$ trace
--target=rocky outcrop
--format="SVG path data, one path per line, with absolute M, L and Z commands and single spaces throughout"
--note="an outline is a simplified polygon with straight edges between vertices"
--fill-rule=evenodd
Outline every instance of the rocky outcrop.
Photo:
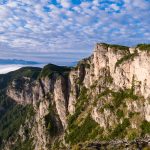
M 18 79 L 13 80 L 9 86 L 7 91 L 7 95 L 13 99 L 18 103 L 23 104 L 28 104 L 33 102 L 33 93 L 32 86 L 33 88 L 33 83 L 30 78 L 23 77 Z
M 80 63 L 76 70 L 71 71 L 70 76 L 70 80 L 72 84 L 72 89 L 73 89 L 70 94 L 69 106 L 70 114 L 74 110 L 73 105 L 74 107 L 77 99 L 76 96 L 78 92 L 74 89 L 77 89 L 77 82 L 81 77 L 81 72 L 84 72 L 84 77 L 82 77 L 82 82 L 84 86 L 88 88 L 93 85 L 95 81 L 99 82 L 103 77 L 103 79 L 106 77 L 111 79 L 112 77 L 112 82 L 109 86 L 109 88 L 117 91 L 119 89 L 128 89 L 132 87 L 134 83 L 134 87 L 135 93 L 140 94 L 145 97 L 143 98 L 148 98 L 150 93 L 149 89 L 150 85 L 148 79 L 150 75 L 149 65 L 150 67 L 149 54 L 145 51 L 146 52 L 141 51 L 137 48 L 129 48 L 127 54 L 124 54 L 121 49 L 118 49 L 114 47 L 109 47 L 108 45 L 104 44 L 97 44 L 94 51 L 94 56 L 91 57 L 87 60 L 82 61 L 82 66 L 84 66 L 84 69 L 80 69 L 81 66 Z M 117 62 L 127 55 L 131 55 L 136 52 L 139 55 L 135 55 L 134 58 L 128 59 L 122 62 L 118 67 L 116 66 Z M 149 105 L 149 100 L 147 100 L 143 105 L 146 107 L 142 110 L 146 110 L 145 118 L 149 121 L 148 116 L 150 116 L 150 114 L 148 111 L 150 106 Z M 100 89 L 101 91 L 103 87 L 108 86 L 103 84 L 104 79 L 101 83 L 101 89 L 96 88 L 95 91 L 96 94 L 100 93 Z M 107 70 L 107 75 L 105 70 Z
M 67 109 L 68 101 L 68 93 L 67 89 L 68 83 L 68 79 L 56 73 L 49 79 L 48 77 L 39 79 L 40 80 L 31 81 L 30 79 L 23 77 L 22 79 L 14 80 L 9 86 L 7 91 L 7 95 L 16 101 L 17 103 L 26 105 L 28 104 L 32 104 L 36 105 L 37 103 L 42 101 L 46 98 L 50 98 L 49 97 L 50 94 L 53 98 L 51 101 L 53 100 L 55 102 L 57 111 L 64 126 L 65 128 L 66 124 Z
M 94 50 L 94 54 L 90 57 L 79 62 L 78 65 L 70 70 L 63 71 L 64 68 L 59 68 L 47 71 L 48 75 L 41 75 L 35 80 L 25 77 L 13 80 L 9 85 L 7 89 L 7 95 L 19 104 L 24 105 L 30 104 L 34 106 L 35 113 L 33 122 L 28 120 L 28 122 L 34 123 L 31 133 L 34 140 L 33 144 L 36 149 L 42 149 L 46 150 L 50 147 L 46 146 L 52 144 L 56 138 L 48 134 L 49 127 L 49 123 L 46 123 L 45 117 L 48 117 L 50 121 L 56 122 L 55 126 L 58 130 L 57 135 L 63 137 L 65 132 L 64 131 L 70 132 L 68 129 L 68 116 L 74 116 L 78 123 L 82 124 L 88 113 L 96 123 L 98 123 L 100 128 L 104 129 L 103 133 L 105 136 L 109 134 L 108 128 L 114 130 L 119 123 L 120 127 L 128 118 L 128 126 L 130 126 L 129 130 L 138 129 L 137 137 L 142 132 L 140 128 L 142 121 L 150 122 L 150 83 L 149 79 L 150 73 L 150 54 L 146 51 L 141 51 L 138 47 L 134 48 L 130 48 L 122 46 L 103 44 L 97 44 Z M 83 95 L 82 88 L 86 88 L 87 94 L 83 98 L 85 102 L 80 102 Z M 78 104 L 85 106 L 85 103 L 89 104 L 84 109 Z M 122 138 L 128 139 L 128 130 L 126 136 Z M 82 108 L 82 110 L 78 109 Z

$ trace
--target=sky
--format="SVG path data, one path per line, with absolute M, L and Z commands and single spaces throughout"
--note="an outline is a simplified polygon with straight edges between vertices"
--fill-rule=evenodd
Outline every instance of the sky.
M 134 46 L 139 43 L 150 43 L 150 0 L 0 0 L 0 58 L 7 59 L 20 59 L 40 62 L 45 63 L 65 64 L 75 62 L 91 54 L 96 43 L 102 42 Z

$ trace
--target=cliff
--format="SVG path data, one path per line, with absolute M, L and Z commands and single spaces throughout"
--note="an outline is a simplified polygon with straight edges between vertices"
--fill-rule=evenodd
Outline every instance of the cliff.
M 18 71 L 6 75 L 0 76 L 1 89 L 2 95 L 6 95 L 7 99 L 12 103 L 13 100 L 13 110 L 17 107 L 14 112 L 14 113 L 25 110 L 24 114 L 26 114 L 20 124 L 12 126 L 7 122 L 4 127 L 1 125 L 0 130 L 10 128 L 7 136 L 0 134 L 1 144 L 3 149 L 11 150 L 14 149 L 41 149 L 45 150 L 52 149 L 93 149 L 97 147 L 106 147 L 109 149 L 115 148 L 120 149 L 142 147 L 149 147 L 150 125 L 150 83 L 149 79 L 150 73 L 150 62 L 149 45 L 138 45 L 137 47 L 131 48 L 124 46 L 101 43 L 96 45 L 93 55 L 86 59 L 81 60 L 76 67 L 72 68 L 57 66 L 51 64 L 46 66 L 41 70 L 25 69 L 25 71 Z M 0 110 L 4 110 L 6 106 L 2 103 Z M 5 117 L 9 114 L 6 109 L 4 112 Z M 0 121 L 6 118 L 0 116 Z M 9 132 L 13 129 L 16 129 L 15 132 Z M 1 96 L 4 102 L 6 99 Z M 6 80 L 7 78 L 7 84 L 4 84 Z

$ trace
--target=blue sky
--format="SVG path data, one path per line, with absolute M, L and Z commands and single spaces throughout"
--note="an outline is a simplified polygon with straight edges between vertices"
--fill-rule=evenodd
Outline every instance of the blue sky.
M 46 63 L 50 62 L 59 64 L 73 62 L 90 55 L 96 42 L 103 42 L 127 45 L 132 46 L 136 45 L 138 43 L 150 43 L 150 0 L 0 0 L 0 58 L 8 58 L 29 60 L 38 61 Z

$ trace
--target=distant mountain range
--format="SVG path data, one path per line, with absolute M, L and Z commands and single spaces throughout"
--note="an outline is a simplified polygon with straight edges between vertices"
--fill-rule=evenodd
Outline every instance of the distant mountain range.
M 0 65 L 4 65 L 15 64 L 28 65 L 32 65 L 30 64 L 34 65 L 39 64 L 38 62 L 30 61 L 21 60 L 13 59 L 0 59 Z

